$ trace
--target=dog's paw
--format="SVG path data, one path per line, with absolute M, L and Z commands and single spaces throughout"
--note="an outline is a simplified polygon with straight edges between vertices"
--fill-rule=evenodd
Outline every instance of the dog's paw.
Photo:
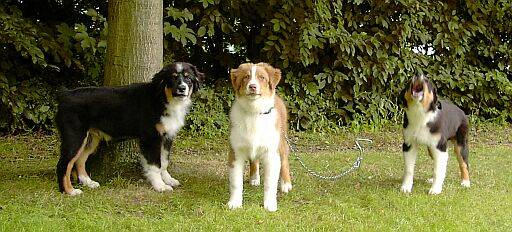
M 413 188 L 412 184 L 402 184 L 401 189 L 400 187 L 401 192 L 406 193 L 411 193 L 412 191 L 412 186 Z
M 101 185 L 97 182 L 92 180 L 86 183 L 84 183 L 84 185 L 90 188 L 97 188 Z
M 153 188 L 158 192 L 162 192 L 171 191 L 173 190 L 172 186 L 168 185 L 162 183 L 162 184 L 153 185 Z
M 230 200 L 227 204 L 228 208 L 232 210 L 237 209 L 242 207 L 242 200 L 240 199 L 234 199 Z
M 79 195 L 83 193 L 82 190 L 78 189 L 72 189 L 68 194 L 71 196 L 75 196 Z
M 175 187 L 180 185 L 180 182 L 176 179 L 173 178 L 169 175 L 162 175 L 162 179 L 166 185 L 171 185 L 169 186 Z
M 432 186 L 429 191 L 429 194 L 432 195 L 437 195 L 441 193 L 442 191 L 442 187 Z
M 292 189 L 292 185 L 291 183 L 281 182 L 280 188 L 281 186 L 281 192 L 286 193 L 287 193 Z
M 400 187 L 400 191 L 404 193 L 411 193 L 412 191 L 412 183 L 402 183 L 402 187 Z
M 278 211 L 277 210 L 277 199 L 274 199 L 270 200 L 264 201 L 264 207 L 267 211 L 272 212 Z
M 259 177 L 257 178 L 252 179 L 252 177 L 249 181 L 249 184 L 252 186 L 259 186 L 260 184 L 260 179 Z
M 97 188 L 101 185 L 98 182 L 94 181 L 88 177 L 79 176 L 78 178 L 80 183 L 90 188 Z
M 470 187 L 470 180 L 462 180 L 461 185 L 462 186 L 468 188 Z

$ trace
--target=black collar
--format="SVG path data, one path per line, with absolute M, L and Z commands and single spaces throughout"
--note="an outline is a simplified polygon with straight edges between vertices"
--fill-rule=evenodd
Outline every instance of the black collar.
M 260 113 L 262 115 L 270 114 L 274 108 L 274 106 L 270 107 L 268 111 Z

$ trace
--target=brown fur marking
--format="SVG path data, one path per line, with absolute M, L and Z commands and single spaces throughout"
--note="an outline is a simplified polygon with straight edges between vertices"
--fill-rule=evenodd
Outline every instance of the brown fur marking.
M 164 90 L 166 96 L 167 102 L 171 102 L 171 101 L 173 98 L 172 89 L 167 87 L 165 87 Z
M 157 123 L 155 126 L 156 129 L 160 136 L 164 135 L 166 133 L 165 128 L 162 123 Z
M 232 168 L 234 167 L 235 157 L 234 151 L 231 148 L 230 151 L 228 155 L 228 165 L 231 169 Z
M 409 90 L 407 90 L 404 96 L 407 102 L 407 104 L 409 107 L 412 103 L 412 96 L 410 88 Z
M 249 176 L 251 177 L 257 174 L 258 174 L 259 168 L 259 160 L 254 160 L 250 162 L 250 169 Z
M 461 152 L 462 146 L 456 145 L 455 145 L 454 149 L 458 161 L 461 174 L 461 179 L 464 180 L 469 180 L 469 174 L 468 167 L 461 154 Z
M 431 104 L 434 98 L 433 90 L 428 88 L 428 86 L 426 82 L 423 83 L 423 88 L 424 96 L 421 103 L 422 103 L 422 105 L 427 112 L 430 107 L 430 103 Z
M 78 176 L 84 176 L 89 177 L 89 176 L 86 171 L 86 162 L 89 156 L 96 151 L 96 149 L 98 146 L 101 139 L 98 134 L 97 134 L 93 132 L 88 134 L 90 135 L 89 136 L 90 140 L 86 145 L 84 150 L 78 158 L 76 162 L 76 167 L 78 174 Z
M 72 194 L 73 189 L 74 189 L 71 182 L 71 173 L 74 165 L 76 161 L 84 150 L 84 146 L 85 147 L 87 142 L 87 138 L 89 135 L 89 133 L 88 133 L 81 146 L 77 153 L 75 155 L 68 163 L 65 175 L 64 176 L 64 189 L 67 194 Z

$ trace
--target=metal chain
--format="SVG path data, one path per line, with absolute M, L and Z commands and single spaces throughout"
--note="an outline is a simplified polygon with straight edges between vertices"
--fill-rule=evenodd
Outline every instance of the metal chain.
M 373 141 L 369 139 L 357 138 L 355 141 L 357 147 L 359 151 L 359 155 L 356 159 L 352 166 L 344 171 L 343 171 L 336 175 L 326 176 L 322 175 L 308 167 L 298 155 L 294 147 L 291 143 L 287 135 L 285 133 L 285 137 L 290 148 L 295 157 L 299 162 L 303 168 L 305 168 L 307 172 L 311 175 L 321 179 L 328 180 L 335 180 L 345 176 L 359 168 L 362 162 L 363 158 L 363 149 L 360 144 L 359 142 L 362 141 L 371 144 L 373 143 Z

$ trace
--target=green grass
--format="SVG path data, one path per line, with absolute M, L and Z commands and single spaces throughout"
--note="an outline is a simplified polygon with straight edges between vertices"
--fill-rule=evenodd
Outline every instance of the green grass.
M 357 136 L 374 139 L 374 144 L 366 153 L 361 169 L 337 181 L 323 181 L 308 175 L 295 159 L 291 157 L 294 189 L 288 195 L 278 195 L 279 210 L 274 213 L 267 212 L 262 208 L 263 188 L 244 185 L 244 204 L 242 209 L 231 211 L 224 206 L 228 199 L 227 164 L 227 138 L 206 140 L 182 134 L 175 144 L 173 163 L 170 168 L 171 174 L 182 182 L 182 186 L 169 193 L 155 193 L 141 176 L 117 177 L 101 181 L 102 186 L 98 189 L 86 189 L 81 196 L 71 197 L 58 192 L 54 173 L 59 143 L 55 136 L 30 135 L 0 138 L 0 231 L 44 231 L 83 230 L 87 231 L 124 230 L 148 231 L 163 230 L 193 230 L 218 231 L 261 230 L 265 231 L 282 230 L 335 230 L 358 231 L 509 231 L 512 226 L 512 170 L 510 165 L 512 157 L 512 127 L 480 127 L 471 131 L 470 170 L 472 185 L 468 190 L 459 186 L 459 173 L 455 157 L 451 156 L 443 193 L 437 197 L 426 194 L 430 186 L 425 180 L 431 176 L 432 162 L 424 150 L 418 157 L 413 194 L 406 195 L 398 192 L 402 170 L 401 139 L 400 130 L 392 129 L 376 133 L 307 134 L 299 133 L 292 136 L 298 152 L 307 164 L 325 174 L 333 173 L 349 167 L 358 154 L 354 147 L 353 139 Z

